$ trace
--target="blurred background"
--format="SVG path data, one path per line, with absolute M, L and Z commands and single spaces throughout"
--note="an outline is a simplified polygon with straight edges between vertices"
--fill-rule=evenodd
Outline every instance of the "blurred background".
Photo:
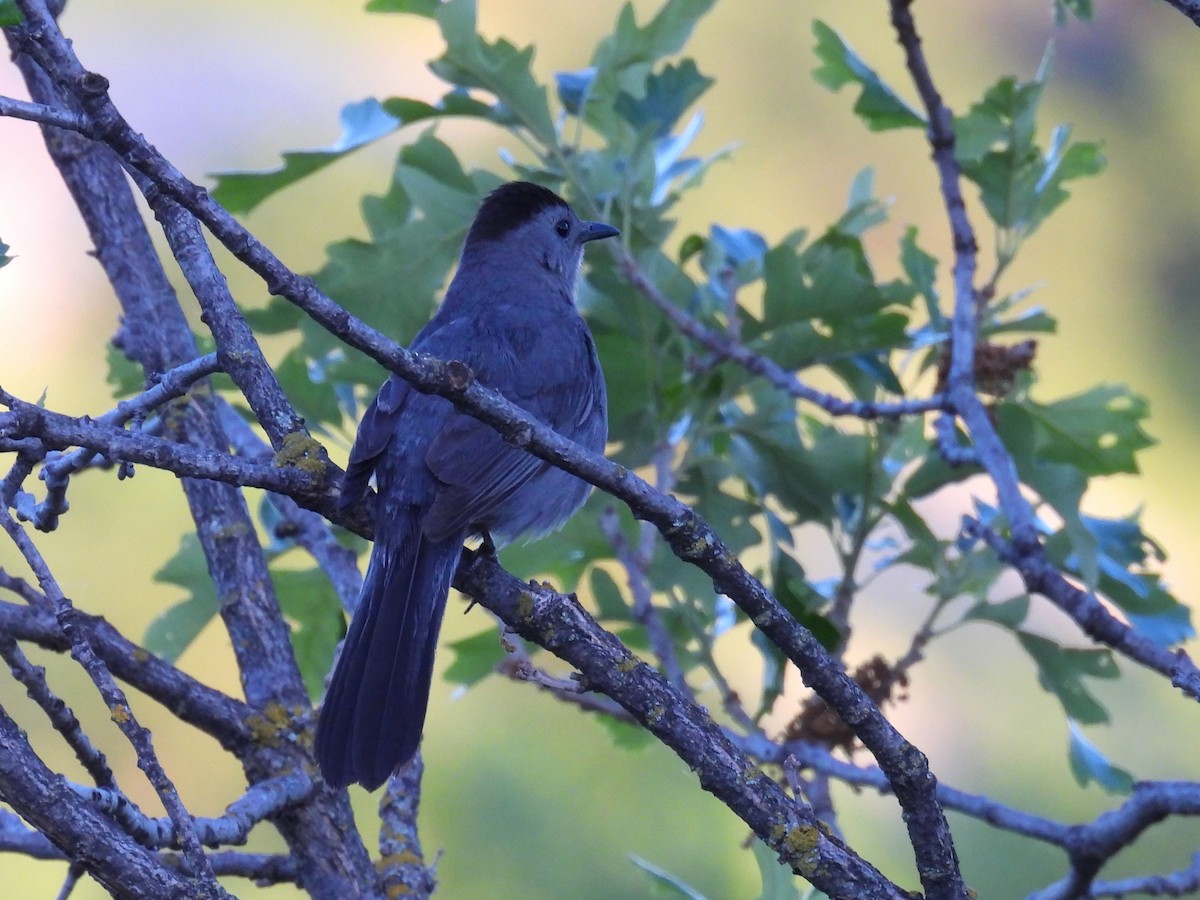
M 1084 504 L 1088 512 L 1115 517 L 1144 506 L 1143 526 L 1167 548 L 1167 582 L 1185 602 L 1200 595 L 1200 557 L 1190 545 L 1196 530 L 1197 353 L 1200 209 L 1199 29 L 1160 0 L 1098 1 L 1096 23 L 1053 27 L 1048 0 L 990 4 L 927 0 L 914 8 L 935 79 L 950 106 L 960 113 L 1002 75 L 1030 78 L 1053 40 L 1054 70 L 1039 127 L 1070 122 L 1077 138 L 1102 141 L 1110 167 L 1100 178 L 1073 183 L 1073 199 L 1031 239 L 1000 287 L 1008 292 L 1029 285 L 1060 322 L 1060 334 L 1040 342 L 1038 400 L 1054 399 L 1102 381 L 1125 382 L 1152 400 L 1151 431 L 1161 443 L 1141 456 L 1145 476 L 1096 484 Z M 422 836 L 448 898 L 654 897 L 656 888 L 629 860 L 631 853 L 677 874 L 711 898 L 757 897 L 760 887 L 753 857 L 739 848 L 747 827 L 700 790 L 685 766 L 663 748 L 623 751 L 595 723 L 524 686 L 493 678 L 462 696 L 436 683 L 427 730 Z M 125 117 L 193 180 L 221 170 L 272 168 L 280 150 L 326 146 L 336 137 L 338 108 L 366 96 L 438 98 L 442 88 L 424 66 L 442 47 L 433 22 L 309 0 L 165 4 L 142 0 L 92 0 L 69 4 L 62 23 L 85 65 L 106 75 Z M 840 215 L 854 173 L 873 164 L 878 194 L 892 198 L 891 221 L 871 238 L 880 274 L 896 272 L 897 241 L 907 224 L 919 225 L 922 247 L 948 261 L 949 239 L 927 146 L 918 131 L 870 134 L 850 112 L 856 93 L 830 94 L 812 81 L 812 18 L 831 24 L 906 97 L 913 98 L 884 2 L 725 0 L 701 24 L 687 52 L 716 83 L 700 104 L 707 120 L 696 150 L 739 146 L 684 203 L 675 240 L 716 223 L 756 228 L 773 243 L 796 226 L 819 230 Z M 119 314 L 72 204 L 32 124 L 0 118 L 0 236 L 16 259 L 0 273 L 0 385 L 74 415 L 110 409 L 104 344 Z M 1058 819 L 1087 820 L 1120 801 L 1070 778 L 1062 713 L 1010 636 L 977 624 L 933 644 L 894 720 L 950 785 Z M 181 591 L 151 580 L 190 523 L 174 478 L 142 468 L 130 483 L 96 472 L 72 483 L 73 514 L 38 543 L 71 598 L 135 638 Z M 412 128 L 345 160 L 267 202 L 247 218 L 247 225 L 297 271 L 316 271 L 329 242 L 366 234 L 357 209 L 361 195 L 385 190 L 396 150 L 419 133 Z M 1112 714 L 1112 727 L 1088 730 L 1088 737 L 1137 778 L 1199 778 L 1200 711 L 1157 678 L 1122 663 L 1122 681 L 1091 683 Z M 483 33 L 536 47 L 538 76 L 583 66 L 620 11 L 619 0 L 481 2 Z M 982 897 L 1018 897 L 1063 875 L 1062 853 L 951 815 L 965 875 Z M 214 745 L 135 696 L 134 709 L 155 730 L 159 753 L 193 813 L 218 816 L 243 788 L 240 771 Z M 903 885 L 919 887 L 895 802 L 840 790 L 843 824 L 851 844 Z M 869 592 L 857 613 L 853 657 L 900 652 L 925 606 L 918 585 L 890 580 Z M 81 671 L 32 652 L 108 754 L 131 794 L 151 812 L 158 807 Z M 1200 828 L 1179 822 L 1157 827 L 1104 873 L 1112 877 L 1182 869 L 1200 842 Z M 235 694 L 239 684 L 223 633 L 211 627 L 180 661 L 184 669 Z M 0 856 L 0 883 L 20 897 L 54 897 L 65 868 Z M 496 131 L 452 121 L 436 128 L 466 162 L 503 173 Z M 442 644 L 484 630 L 485 614 L 452 601 Z M 12 681 L 0 678 L 0 703 L 29 726 L 40 718 Z M 224 268 L 239 301 L 258 305 L 266 290 L 231 262 Z M 760 683 L 753 656 L 729 647 L 736 688 Z M 70 775 L 74 762 L 52 735 L 33 731 L 34 744 Z M 14 66 L 0 66 L 0 93 L 27 97 Z M 992 237 L 977 214 L 983 274 L 990 273 Z M 1048 632 L 1073 639 L 1050 609 L 1036 619 Z M 0 567 L 25 574 L 11 547 L 0 544 Z M 252 848 L 280 848 L 270 828 L 258 829 Z M 373 821 L 371 798 L 356 792 L 364 823 Z M 246 882 L 229 883 L 243 897 L 261 893 Z M 104 896 L 87 882 L 73 896 Z M 658 4 L 636 2 L 642 21 Z M 944 298 L 950 294 L 945 264 L 939 273 Z

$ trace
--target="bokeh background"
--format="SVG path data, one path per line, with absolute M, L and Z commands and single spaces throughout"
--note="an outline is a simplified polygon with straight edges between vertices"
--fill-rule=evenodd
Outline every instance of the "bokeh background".
M 1039 286 L 1036 300 L 1060 319 L 1060 334 L 1041 342 L 1038 398 L 1049 400 L 1103 381 L 1126 382 L 1153 400 L 1150 430 L 1162 443 L 1141 456 L 1145 474 L 1095 485 L 1086 509 L 1113 517 L 1144 506 L 1144 526 L 1168 549 L 1167 579 L 1185 601 L 1200 596 L 1200 557 L 1195 552 L 1200 354 L 1196 354 L 1200 163 L 1200 30 L 1161 0 L 1097 1 L 1097 22 L 1054 29 L 1047 0 L 990 4 L 924 0 L 915 9 L 935 77 L 950 106 L 960 112 L 1002 74 L 1031 77 L 1052 40 L 1055 66 L 1041 127 L 1070 122 L 1080 138 L 1103 141 L 1110 168 L 1098 179 L 1075 183 L 1072 199 L 1029 243 L 1001 287 Z M 755 897 L 760 888 L 753 858 L 738 848 L 748 829 L 699 789 L 686 768 L 663 748 L 623 751 L 594 723 L 521 685 L 492 679 L 462 696 L 437 683 L 425 743 L 428 765 L 422 824 L 426 851 L 446 850 L 438 866 L 443 896 L 455 898 L 654 897 L 630 853 L 676 873 L 711 898 Z M 276 165 L 279 150 L 331 144 L 341 104 L 368 96 L 441 96 L 424 63 L 441 51 L 434 24 L 410 17 L 367 15 L 356 4 L 293 0 L 167 4 L 145 0 L 71 2 L 62 20 L 85 65 L 106 75 L 124 115 L 188 175 Z M 707 119 L 697 150 L 740 145 L 682 205 L 679 237 L 715 223 L 760 229 L 772 242 L 799 225 L 818 230 L 839 215 L 853 174 L 873 164 L 879 193 L 894 200 L 891 220 L 870 243 L 881 273 L 896 271 L 897 240 L 908 223 L 920 226 L 923 246 L 947 260 L 950 244 L 927 148 L 917 131 L 872 135 L 850 114 L 854 94 L 832 95 L 811 81 L 813 17 L 835 26 L 882 73 L 912 98 L 883 0 L 725 0 L 701 23 L 688 52 L 717 83 L 700 103 Z M 0 381 L 6 389 L 76 415 L 110 408 L 103 351 L 119 314 L 71 202 L 31 124 L 0 119 L 0 236 L 17 258 L 0 273 Z M 1068 773 L 1063 715 L 1011 637 L 979 624 L 932 645 L 895 720 L 949 784 L 1062 820 L 1086 820 L 1117 802 L 1094 787 L 1079 790 Z M 174 478 L 142 468 L 130 483 L 94 473 L 72 484 L 72 513 L 40 544 L 70 597 L 136 638 L 181 592 L 151 580 L 189 524 Z M 266 203 L 248 218 L 249 227 L 296 270 L 315 271 L 329 242 L 363 234 L 358 198 L 385 189 L 395 151 L 418 133 L 413 129 L 361 152 Z M 1125 679 L 1093 685 L 1114 723 L 1087 733 L 1113 760 L 1142 778 L 1199 778 L 1200 711 L 1159 679 L 1122 664 Z M 618 0 L 480 1 L 483 33 L 535 46 L 540 76 L 582 67 L 621 9 Z M 964 871 L 982 897 L 1017 897 L 1062 875 L 1062 854 L 952 815 Z M 158 750 L 193 813 L 216 816 L 241 790 L 240 772 L 212 743 L 135 698 L 135 711 L 157 730 Z M 918 887 L 895 802 L 841 790 L 844 826 L 853 845 L 903 884 Z M 899 651 L 925 605 L 917 585 L 889 580 L 861 603 L 852 655 Z M 36 654 L 107 752 L 132 794 L 152 812 L 156 806 L 86 679 L 73 667 Z M 1104 873 L 1114 876 L 1182 868 L 1200 843 L 1196 826 L 1180 821 L 1156 828 Z M 54 897 L 65 869 L 0 856 L 0 893 L 16 897 Z M 181 663 L 208 683 L 236 692 L 237 680 L 222 632 L 210 628 Z M 437 129 L 466 162 L 503 172 L 497 133 L 478 124 L 444 123 Z M 0 702 L 32 729 L 32 740 L 69 774 L 73 764 L 12 681 L 0 678 Z M 225 267 L 236 296 L 253 305 L 266 296 L 256 279 L 232 264 Z M 445 640 L 477 633 L 488 623 L 452 603 Z M 753 658 L 729 646 L 736 684 L 751 692 L 759 676 Z M 1053 611 L 1041 610 L 1036 621 L 1048 634 L 1078 639 Z M 15 67 L 0 65 L 0 93 L 26 97 Z M 986 273 L 993 237 L 976 214 Z M 23 572 L 11 548 L 0 545 L 0 567 Z M 251 846 L 276 849 L 280 842 L 264 827 Z M 98 886 L 84 883 L 74 897 L 104 896 Z M 354 796 L 369 823 L 372 800 L 360 792 Z M 246 882 L 229 883 L 243 897 L 261 893 Z M 657 4 L 636 2 L 643 21 Z

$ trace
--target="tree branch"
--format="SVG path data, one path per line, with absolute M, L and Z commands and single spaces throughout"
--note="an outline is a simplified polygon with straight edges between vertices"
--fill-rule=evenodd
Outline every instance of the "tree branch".
M 790 798 L 734 746 L 707 714 L 671 685 L 656 670 L 634 656 L 614 637 L 603 629 L 575 601 L 536 584 L 524 584 L 505 572 L 494 559 L 466 550 L 453 585 L 492 611 L 522 636 L 541 645 L 580 671 L 587 685 L 608 694 L 694 770 L 702 786 L 733 810 L 779 855 L 782 862 L 820 888 L 855 898 L 902 897 L 906 894 L 840 842 L 825 833 L 809 809 Z
M 0 389 L 0 404 L 10 410 L 8 414 L 0 413 L 0 438 L 20 439 L 34 437 L 50 448 L 81 447 L 112 459 L 148 465 L 187 478 L 204 479 L 234 486 L 260 487 L 276 492 L 312 500 L 326 494 L 322 478 L 316 478 L 307 471 L 294 467 L 267 466 L 143 433 L 136 433 L 103 424 L 85 417 L 75 418 L 48 410 L 22 400 Z M 318 503 L 334 514 L 334 496 L 330 494 Z
M 234 487 L 187 477 L 183 487 L 220 604 L 220 615 L 230 635 L 246 697 L 275 736 L 283 719 L 311 729 L 310 705 L 257 537 L 242 495 Z M 109 149 L 64 131 L 47 133 L 48 146 L 85 220 L 101 261 L 126 314 L 115 343 L 150 373 L 163 371 L 198 356 L 191 330 L 158 260 L 123 173 Z M 346 794 L 322 786 L 308 803 L 286 810 L 275 821 L 295 858 L 302 882 L 315 898 L 333 898 L 374 890 L 375 874 L 357 831 Z M 4 29 L 35 100 L 58 106 L 75 106 L 95 123 L 95 97 L 103 91 L 103 79 L 86 73 L 41 0 L 17 0 L 25 24 Z M 184 415 L 170 420 L 169 436 L 211 452 L 228 446 L 219 426 L 215 401 L 198 396 Z M 311 764 L 307 741 L 294 739 L 288 745 L 259 747 L 242 760 L 251 784 L 279 773 L 279 766 Z
M 144 772 L 178 831 L 189 875 L 199 879 L 206 891 L 212 890 L 215 897 L 223 894 L 207 862 L 178 793 L 159 762 L 150 732 L 140 724 L 130 708 L 124 691 L 118 686 L 102 660 L 97 656 L 88 638 L 86 620 L 80 617 L 57 583 L 41 555 L 17 522 L 4 512 L 0 517 L 0 524 L 21 553 L 37 579 L 42 591 L 52 601 L 56 617 L 70 645 L 72 657 L 83 667 L 99 691 L 115 723 L 134 749 L 140 769 Z
M 731 334 L 723 335 L 707 327 L 673 303 L 663 294 L 630 254 L 619 245 L 615 245 L 611 251 L 624 278 L 658 309 L 683 333 L 715 354 L 718 358 L 732 361 L 790 396 L 813 403 L 834 416 L 851 416 L 864 419 L 903 417 L 943 409 L 946 401 L 941 395 L 892 403 L 879 403 L 843 399 L 808 386 L 769 358 L 753 352 Z
M 129 838 L 107 817 L 74 793 L 59 776 L 49 770 L 36 755 L 20 729 L 0 706 L 0 793 L 8 803 L 22 810 L 22 816 L 41 832 L 74 862 L 79 864 L 115 897 L 131 900 L 176 900 L 180 897 L 228 897 L 213 881 L 199 881 L 179 874 Z
M 303 801 L 312 795 L 314 788 L 312 778 L 301 772 L 293 772 L 259 782 L 248 789 L 244 795 L 229 805 L 222 817 L 189 817 L 190 826 L 202 844 L 211 847 L 245 844 L 251 829 L 261 821 L 276 816 L 285 809 Z M 99 809 L 109 814 L 142 845 L 151 849 L 178 848 L 182 837 L 174 821 L 146 816 L 122 794 L 108 789 L 72 785 L 72 789 Z
M 89 130 L 88 120 L 85 116 L 57 106 L 25 101 L 0 95 L 0 116 L 16 118 L 48 126 L 74 131 L 86 135 Z

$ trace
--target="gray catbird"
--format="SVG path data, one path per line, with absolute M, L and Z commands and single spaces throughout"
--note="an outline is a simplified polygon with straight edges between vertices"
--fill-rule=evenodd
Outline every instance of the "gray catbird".
M 451 581 L 466 537 L 474 533 L 501 544 L 519 536 L 536 537 L 558 528 L 583 504 L 591 486 L 506 442 L 491 427 L 455 410 L 447 399 L 421 393 L 393 374 L 367 408 L 352 449 L 339 503 L 344 510 L 362 499 L 373 472 L 377 480 L 374 545 L 358 605 L 328 690 L 317 726 L 316 755 L 326 782 L 339 787 L 357 782 L 372 790 L 415 753 L 423 730 L 437 637 Z M 484 200 L 467 235 L 456 274 L 437 313 L 414 340 L 411 350 L 466 363 L 481 383 L 496 390 L 553 429 L 594 452 L 603 452 L 607 434 L 606 389 L 592 338 L 573 301 L 585 242 L 619 234 L 609 225 L 583 221 L 552 191 L 530 183 L 516 182 L 500 186 Z

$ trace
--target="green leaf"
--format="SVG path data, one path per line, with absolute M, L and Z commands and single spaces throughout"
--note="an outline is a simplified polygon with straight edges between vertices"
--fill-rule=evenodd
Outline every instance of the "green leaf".
M 0 268 L 2 268 L 12 261 L 13 257 L 9 256 L 8 251 L 12 248 L 2 241 L 0 241 Z M 2 14 L 3 7 L 0 5 L 0 14 Z M 0 25 L 7 24 L 11 24 L 0 21 Z
M 1191 617 L 1191 610 L 1165 589 L 1159 575 L 1147 574 L 1133 576 L 1123 570 L 1117 578 L 1102 573 L 1098 584 L 1099 591 L 1121 609 L 1135 631 L 1162 647 L 1173 647 L 1195 637 L 1196 633 Z
M 769 250 L 763 258 L 763 274 L 765 286 L 763 329 L 769 329 L 794 322 L 819 318 L 831 321 L 855 318 L 856 326 L 889 305 L 912 296 L 908 291 L 898 291 L 878 286 L 859 237 L 832 229 L 802 252 L 785 242 Z
M 404 13 L 416 15 L 427 18 L 433 18 L 441 0 L 369 0 L 364 9 L 369 12 L 398 13 Z
M 980 163 L 992 149 L 1009 151 L 1017 157 L 1026 156 L 1032 150 L 1036 124 L 1036 114 L 1044 85 L 1042 81 L 1020 82 L 1009 75 L 1001 79 L 986 92 L 983 100 L 973 105 L 965 115 L 957 117 L 955 121 L 955 155 L 961 165 L 968 167 Z
M 951 466 L 931 443 L 930 452 L 925 454 L 921 463 L 904 482 L 904 490 L 910 500 L 917 500 L 927 496 L 947 485 L 962 482 L 980 472 L 981 468 L 975 465 Z M 969 446 L 970 442 L 963 431 L 955 425 L 956 446 Z
M 1054 463 L 1052 455 L 1045 450 L 1045 436 L 1038 422 L 1020 402 L 1002 404 L 995 413 L 998 432 L 1011 453 L 1021 480 L 1039 494 L 1063 519 L 1061 536 L 1070 543 L 1070 553 L 1074 553 L 1077 570 L 1089 588 L 1095 588 L 1099 576 L 1096 541 L 1081 520 L 1080 505 L 1089 480 L 1080 466 L 1070 461 Z M 1060 558 L 1065 559 L 1069 551 L 1063 551 Z
M 668 198 L 671 182 L 681 177 L 697 178 L 707 163 L 677 159 L 699 126 L 697 119 L 678 136 L 655 139 L 631 125 L 617 108 L 618 99 L 625 94 L 622 110 L 630 112 L 626 105 L 645 97 L 652 70 L 661 58 L 679 52 L 699 20 L 714 4 L 714 0 L 667 0 L 644 26 L 638 26 L 632 3 L 625 3 L 610 34 L 597 45 L 590 66 L 559 81 L 560 97 L 570 113 L 581 116 L 608 144 L 605 153 L 585 152 L 574 164 L 577 171 L 583 171 L 595 194 L 626 196 L 632 186 L 640 190 L 658 179 L 660 187 L 651 203 L 658 205 Z M 676 118 L 686 105 L 672 100 L 661 106 L 654 119 Z M 691 100 L 702 90 L 696 83 Z
M 1034 187 L 1031 209 L 1027 219 L 1023 224 L 1026 234 L 1031 233 L 1056 209 L 1070 196 L 1063 185 L 1069 181 L 1100 174 L 1107 165 L 1099 144 L 1090 142 L 1067 143 L 1070 133 L 1070 127 L 1060 125 L 1052 132 L 1050 148 L 1041 160 L 1041 173 Z
M 963 620 L 987 621 L 1015 631 L 1023 624 L 1028 615 L 1030 601 L 1028 595 L 1021 594 L 1004 601 L 991 602 L 981 599 L 964 614 Z
M 761 630 L 755 629 L 751 633 L 751 644 L 759 653 L 762 660 L 763 680 L 762 695 L 755 716 L 756 720 L 771 710 L 779 696 L 783 693 L 784 683 L 789 661 L 779 648 Z
M 145 648 L 169 662 L 175 662 L 214 618 L 217 612 L 215 598 L 202 598 L 194 596 L 163 611 L 148 625 L 144 638 Z
M 827 602 L 807 581 L 803 568 L 787 553 L 780 551 L 774 554 L 771 583 L 772 592 L 792 617 L 812 633 L 825 648 L 832 651 L 841 641 L 842 633 L 819 611 Z
M 936 288 L 937 259 L 920 248 L 916 242 L 918 231 L 916 226 L 908 226 L 901 241 L 900 261 L 905 273 L 916 292 L 925 299 L 929 318 L 934 327 L 940 327 L 944 321 L 944 317 L 939 308 L 939 295 Z
M 874 168 L 869 166 L 858 171 L 852 182 L 845 212 L 835 225 L 834 230 L 847 235 L 858 237 L 871 228 L 887 221 L 887 207 L 874 196 Z
M 496 96 L 515 119 L 540 143 L 550 145 L 555 144 L 555 131 L 549 110 L 546 88 L 536 82 L 531 71 L 533 48 L 520 50 L 502 38 L 490 44 L 477 33 L 476 0 L 448 0 L 438 6 L 435 15 L 446 43 L 446 50 L 442 57 L 430 64 L 431 70 L 440 77 L 459 87 L 484 89 Z
M 771 429 L 763 416 L 751 416 L 736 425 L 732 446 L 733 458 L 747 480 L 760 495 L 773 495 L 801 521 L 832 522 L 837 515 L 836 494 L 857 494 L 866 482 L 868 471 L 868 439 L 863 434 L 845 434 L 830 426 L 819 427 L 815 438 L 807 448 L 800 443 L 794 424 L 778 423 Z
M 388 193 L 363 200 L 363 212 L 370 231 L 370 240 L 350 239 L 333 244 L 327 249 L 327 261 L 315 278 L 319 286 L 343 308 L 402 343 L 408 343 L 430 317 L 438 293 L 446 281 L 482 193 L 497 182 L 492 176 L 481 176 L 479 184 L 463 171 L 451 148 L 428 133 L 401 149 Z M 322 380 L 310 401 L 317 416 L 332 415 L 343 384 L 363 384 L 374 390 L 386 375 L 382 368 L 363 354 L 346 348 L 339 340 L 308 319 L 301 319 L 299 325 L 303 339 L 295 352 L 307 375 L 318 374 Z M 310 390 L 297 382 L 297 390 Z
M 555 79 L 556 93 L 561 104 L 570 115 L 578 116 L 582 113 L 585 102 L 590 95 L 590 91 L 596 77 L 596 71 L 594 67 L 588 67 L 582 70 L 571 72 L 555 72 Z
M 615 746 L 628 751 L 640 751 L 657 742 L 654 735 L 639 724 L 626 721 L 604 714 L 597 714 L 591 718 L 600 725 L 609 735 Z M 618 635 L 629 646 L 630 642 L 626 640 L 624 635 Z
M 20 24 L 24 21 L 21 13 L 14 0 L 0 0 L 0 27 L 6 27 Z
M 388 98 L 381 103 L 385 111 L 400 121 L 402 125 L 408 125 L 427 120 L 450 117 L 478 118 L 501 123 L 509 122 L 509 116 L 504 110 L 474 98 L 465 90 L 457 88 L 447 93 L 437 104 L 430 104 L 424 101 L 408 98 Z
M 337 140 L 327 149 L 283 152 L 284 165 L 276 169 L 263 172 L 226 172 L 216 174 L 217 183 L 212 192 L 214 198 L 233 213 L 247 213 L 274 193 L 325 167 L 358 149 L 398 129 L 403 123 L 385 110 L 378 100 L 370 98 L 344 106 L 340 114 L 342 130 Z
M 622 69 L 637 63 L 652 63 L 663 57 L 678 53 L 689 38 L 699 19 L 711 9 L 716 0 L 668 0 L 644 27 L 637 25 L 632 2 L 622 6 L 613 32 L 598 45 L 592 64 L 600 71 Z
M 661 72 L 647 76 L 642 97 L 636 97 L 627 92 L 621 92 L 616 99 L 615 110 L 637 130 L 649 128 L 654 137 L 663 138 L 670 134 L 681 116 L 713 84 L 713 79 L 700 74 L 692 59 L 684 59 L 677 65 L 666 65 Z
M 1060 27 L 1065 26 L 1067 22 L 1068 14 L 1072 14 L 1081 21 L 1090 22 L 1093 18 L 1093 5 L 1092 0 L 1054 0 L 1054 15 L 1056 24 Z
M 1164 560 L 1163 550 L 1140 528 L 1139 514 L 1115 520 L 1081 515 L 1078 520 L 1090 539 L 1081 555 L 1073 544 L 1067 549 L 1058 535 L 1047 541 L 1047 550 L 1053 562 L 1070 573 L 1084 578 L 1085 582 L 1121 609 L 1136 631 L 1161 646 L 1171 647 L 1195 636 L 1189 608 L 1165 589 L 1158 574 L 1147 570 L 1150 565 Z M 1084 572 L 1085 564 L 1090 567 L 1091 578 Z
M 1020 241 L 1032 233 L 1068 196 L 1063 184 L 1071 180 L 1099 173 L 1106 164 L 1097 144 L 1086 143 L 1069 144 L 1070 128 L 1060 125 L 1052 131 L 1048 150 L 1041 152 L 1035 143 L 1037 109 L 1044 92 L 1049 60 L 1048 56 L 1033 82 L 1019 82 L 1008 76 L 987 91 L 983 100 L 956 121 L 956 156 L 965 175 L 979 186 L 985 210 L 1002 231 L 1000 253 L 1003 262 L 1011 257 Z
M 687 898 L 687 900 L 706 900 L 704 895 L 677 876 L 649 862 L 634 854 L 630 854 L 629 859 L 644 872 L 648 875 L 650 880 L 658 887 L 665 890 L 668 895 Z
M 274 368 L 280 385 L 296 408 L 310 424 L 317 422 L 332 425 L 340 424 L 342 420 L 342 411 L 337 390 L 333 381 L 326 374 L 319 360 L 308 359 L 301 348 L 292 348 Z
M 751 847 L 762 881 L 762 892 L 758 900 L 800 900 L 800 893 L 794 872 L 780 862 L 777 853 L 760 840 L 756 839 L 751 842 Z
M 700 253 L 705 249 L 707 242 L 706 237 L 692 232 L 680 244 L 678 252 L 678 262 L 681 266 L 687 262 L 690 258 Z
M 243 314 L 247 322 L 257 335 L 273 335 L 286 333 L 296 328 L 305 316 L 299 307 L 280 296 L 272 296 L 265 307 L 254 309 L 244 309 Z
M 601 512 L 612 500 L 600 492 L 594 492 L 582 509 L 569 519 L 563 528 L 534 542 L 511 544 L 500 550 L 499 557 L 506 570 L 522 580 L 543 577 L 552 579 L 557 590 L 567 593 L 576 590 L 581 578 L 594 561 L 613 558 L 613 551 L 601 532 L 597 524 Z M 622 529 L 628 536 L 633 533 L 634 525 L 632 517 L 623 506 L 618 510 Z
M 894 92 L 862 59 L 837 32 L 819 19 L 813 22 L 813 32 L 817 39 L 815 52 L 821 63 L 812 74 L 818 83 L 834 92 L 851 83 L 858 84 L 863 88 L 853 110 L 871 130 L 877 131 L 905 127 L 924 127 L 925 119 Z
M 717 528 L 726 544 L 734 554 L 738 554 L 761 543 L 761 536 L 754 522 L 761 513 L 761 504 L 729 492 L 729 479 L 738 475 L 725 457 L 693 454 L 694 463 L 682 471 L 677 487 L 681 494 L 694 499 L 691 503 L 696 512 Z
M 181 587 L 188 595 L 187 599 L 163 612 L 152 621 L 146 630 L 144 641 L 146 648 L 170 662 L 174 663 L 218 612 L 217 596 L 198 537 L 193 532 L 182 536 L 177 552 L 153 575 L 156 581 Z
M 986 602 L 1004 568 L 1003 563 L 989 550 L 982 548 L 975 552 L 967 552 L 957 556 L 946 556 L 945 551 L 933 570 L 935 577 L 929 591 L 937 598 L 946 601 L 962 596 L 974 598 L 977 604 L 971 611 L 978 613 L 978 618 L 989 620 L 988 611 L 979 605 Z M 1012 612 L 1016 610 L 1004 610 L 997 613 Z M 990 617 L 993 622 L 998 617 Z
M 1055 695 L 1062 704 L 1069 718 L 1085 724 L 1096 724 L 1109 721 L 1107 711 L 1086 688 L 1083 678 L 1116 679 L 1120 674 L 1110 650 L 1065 648 L 1051 640 L 1025 632 L 1018 632 L 1018 640 L 1037 665 L 1039 681 L 1043 688 Z
M 1083 787 L 1093 781 L 1109 793 L 1127 794 L 1131 792 L 1134 781 L 1130 773 L 1110 763 L 1104 755 L 1092 744 L 1086 740 L 1075 721 L 1068 720 L 1069 734 L 1069 759 L 1071 770 L 1078 784 Z
M 283 614 L 288 622 L 293 650 L 303 678 L 311 697 L 320 696 L 324 689 L 324 680 L 331 667 L 337 645 L 345 632 L 345 623 L 339 599 L 327 576 L 318 568 L 299 570 L 276 569 L 272 566 L 271 575 Z
M 591 570 L 589 582 L 591 593 L 596 605 L 596 616 L 598 620 L 619 621 L 628 621 L 632 618 L 630 608 L 612 575 L 604 569 L 598 567 Z
M 1038 459 L 1072 465 L 1089 476 L 1138 472 L 1136 453 L 1155 444 L 1139 423 L 1149 415 L 1149 407 L 1145 399 L 1121 385 L 1099 385 L 1082 393 L 1045 405 L 1026 399 L 1019 401 L 1019 406 L 1028 413 L 1036 425 L 1034 453 Z
M 468 687 L 472 686 L 494 672 L 506 656 L 500 636 L 495 628 L 490 628 L 480 633 L 448 644 L 455 656 L 445 672 L 446 681 Z
M 106 347 L 106 358 L 108 370 L 106 381 L 111 386 L 113 399 L 123 399 L 141 392 L 145 387 L 145 377 L 141 366 L 131 360 L 120 350 L 110 343 Z

